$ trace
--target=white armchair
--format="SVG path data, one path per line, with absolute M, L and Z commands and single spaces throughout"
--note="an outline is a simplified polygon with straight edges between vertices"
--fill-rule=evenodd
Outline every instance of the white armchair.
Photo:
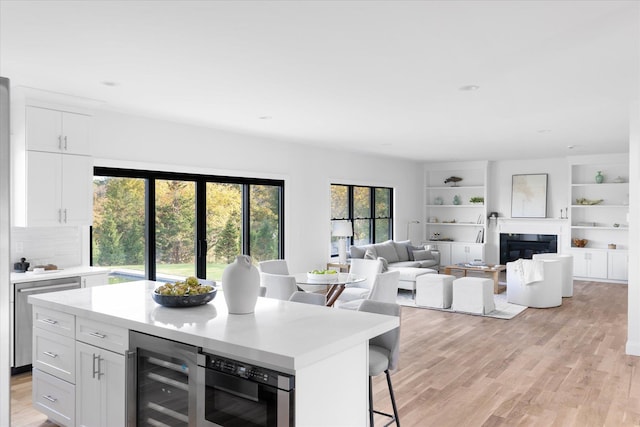
M 506 263 L 507 269 L 506 277 L 507 281 L 507 302 L 529 307 L 540 308 L 556 307 L 562 305 L 562 265 L 560 261 L 549 259 L 541 260 L 521 260 Z M 519 262 L 528 263 L 542 262 L 542 269 L 543 279 L 527 283 L 518 265 Z
M 534 254 L 532 258 L 535 259 L 555 259 L 561 262 L 562 266 L 562 297 L 573 297 L 573 255 L 569 254 L 549 253 L 542 253 L 540 254 Z

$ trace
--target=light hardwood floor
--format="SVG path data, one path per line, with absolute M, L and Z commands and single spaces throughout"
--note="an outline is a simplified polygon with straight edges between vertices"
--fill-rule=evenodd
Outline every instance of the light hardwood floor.
M 575 281 L 573 298 L 565 298 L 561 307 L 549 309 L 528 309 L 512 320 L 505 320 L 403 307 L 402 312 L 400 368 L 392 376 L 402 426 L 640 426 L 640 375 L 638 368 L 640 358 L 625 355 L 627 323 L 627 288 L 623 285 Z M 41 414 L 31 409 L 30 388 L 30 374 L 13 377 L 12 387 L 12 420 L 14 426 L 52 426 Z M 374 379 L 375 409 L 391 411 L 384 375 Z M 382 425 L 383 418 L 376 419 Z

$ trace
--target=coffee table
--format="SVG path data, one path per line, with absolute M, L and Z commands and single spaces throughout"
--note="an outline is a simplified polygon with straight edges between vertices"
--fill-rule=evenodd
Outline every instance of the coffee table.
M 489 274 L 492 276 L 494 283 L 494 294 L 500 293 L 499 286 L 499 276 L 500 272 L 505 271 L 507 266 L 503 265 L 496 265 L 478 266 L 474 266 L 467 264 L 455 264 L 444 267 L 444 274 L 450 275 L 453 269 L 454 270 L 462 271 L 464 276 L 466 277 L 469 271 L 482 273 Z

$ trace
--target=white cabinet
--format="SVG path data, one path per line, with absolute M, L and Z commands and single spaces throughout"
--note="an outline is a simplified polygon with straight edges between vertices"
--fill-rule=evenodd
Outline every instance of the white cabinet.
M 75 426 L 75 386 L 52 375 L 41 371 L 38 369 L 33 369 L 32 374 L 32 400 L 34 408 L 47 415 L 50 420 L 62 426 Z
M 14 226 L 25 227 L 35 226 L 92 225 L 92 203 L 93 161 L 91 157 L 90 135 L 91 117 L 86 108 L 74 108 L 35 99 L 28 94 L 25 98 L 16 95 L 12 103 L 11 127 L 12 185 L 12 217 Z
M 125 354 L 128 348 L 128 333 L 127 329 L 82 318 L 78 318 L 76 324 L 76 355 L 77 367 L 76 392 L 77 426 L 108 426 L 126 425 L 125 398 Z
M 627 251 L 618 251 L 612 250 L 608 252 L 608 279 L 615 280 L 628 281 L 628 255 Z
M 607 252 L 602 250 L 588 250 L 582 249 L 572 251 L 574 259 L 574 276 L 579 277 L 598 279 L 608 279 Z
M 125 356 L 114 352 L 80 342 L 76 343 L 76 357 L 78 378 L 76 382 L 76 390 L 77 426 L 126 426 L 125 397 Z
M 60 153 L 87 155 L 91 155 L 90 138 L 90 116 L 76 113 L 31 106 L 26 106 L 26 149 L 30 150 Z
M 93 162 L 92 157 L 49 153 L 29 150 L 26 154 L 26 177 L 23 212 L 23 218 L 15 218 L 16 225 L 29 226 L 90 225 L 92 221 L 92 191 Z
M 108 273 L 102 273 L 100 274 L 95 274 L 83 276 L 81 278 L 81 283 L 82 287 L 87 288 L 91 287 L 104 285 L 108 284 Z
M 451 245 L 451 264 L 468 263 L 475 260 L 484 260 L 484 252 L 483 254 L 484 245 L 480 244 L 463 244 L 455 243 Z

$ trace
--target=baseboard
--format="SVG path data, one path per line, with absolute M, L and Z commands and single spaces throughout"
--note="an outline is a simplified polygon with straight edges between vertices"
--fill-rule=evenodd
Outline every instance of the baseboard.
M 627 341 L 626 346 L 626 354 L 634 356 L 640 356 L 640 342 L 637 342 Z

